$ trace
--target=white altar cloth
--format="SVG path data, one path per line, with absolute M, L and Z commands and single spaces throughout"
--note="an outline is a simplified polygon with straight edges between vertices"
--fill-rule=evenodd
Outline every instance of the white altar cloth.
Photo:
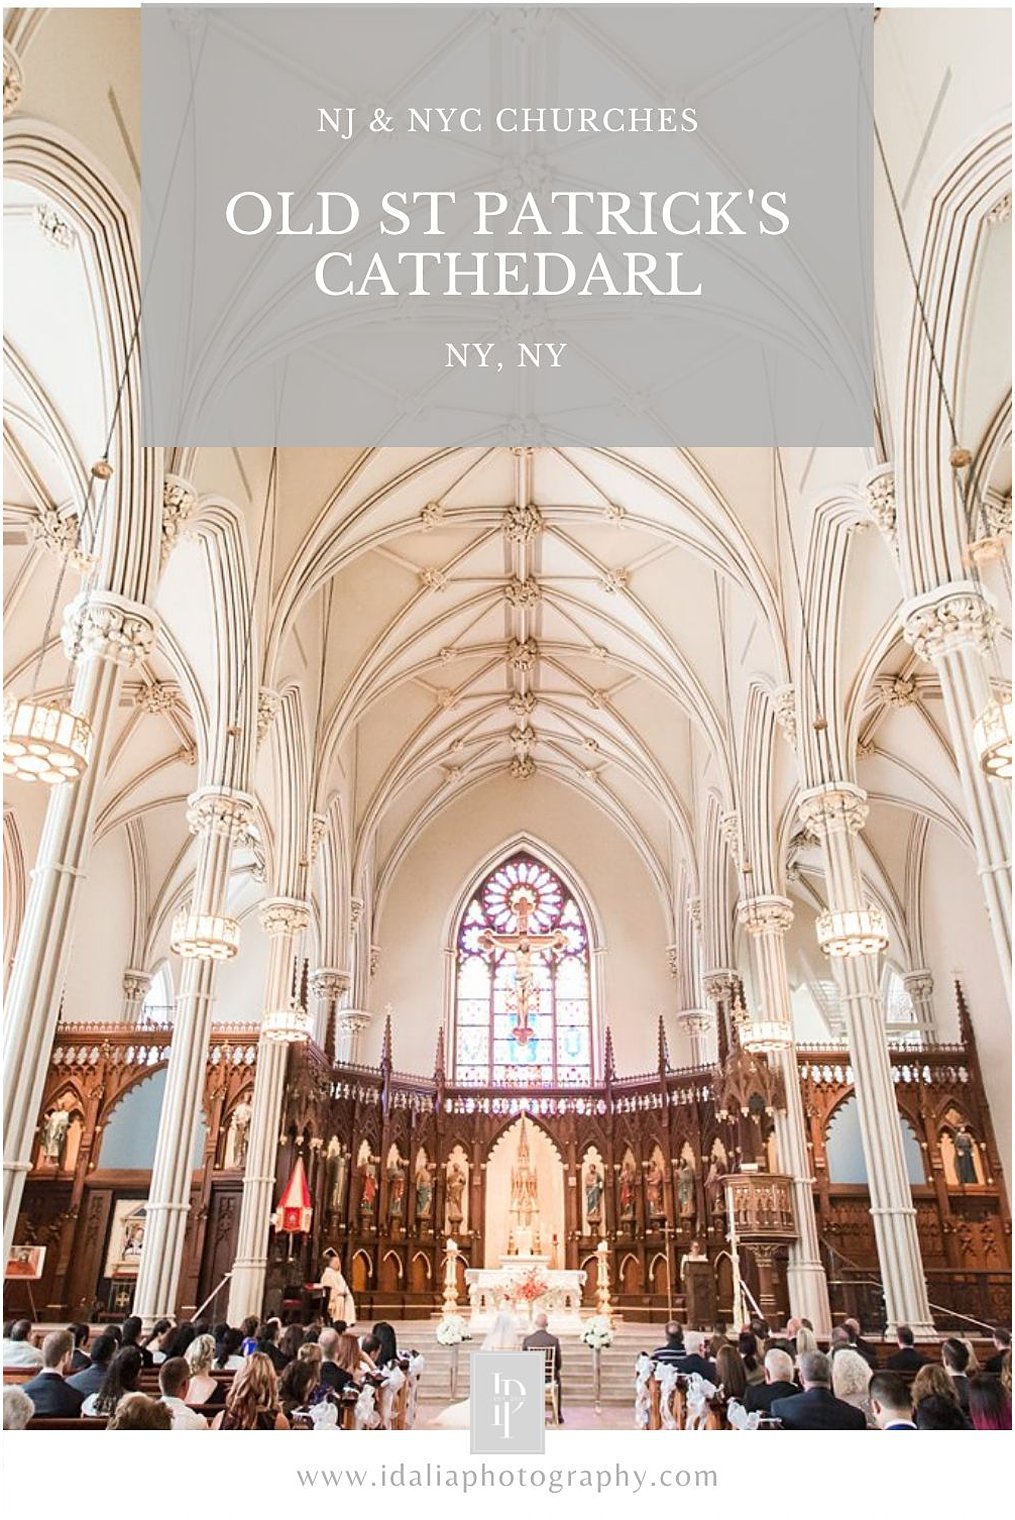
M 470 1327 L 474 1336 L 489 1329 L 510 1292 L 511 1284 L 534 1269 L 547 1283 L 546 1293 L 530 1305 L 516 1301 L 512 1306 L 523 1328 L 541 1311 L 548 1315 L 550 1333 L 580 1333 L 582 1290 L 586 1277 L 586 1272 L 574 1269 L 549 1269 L 547 1256 L 531 1255 L 501 1256 L 499 1267 L 470 1269 L 465 1273 L 470 1305 Z

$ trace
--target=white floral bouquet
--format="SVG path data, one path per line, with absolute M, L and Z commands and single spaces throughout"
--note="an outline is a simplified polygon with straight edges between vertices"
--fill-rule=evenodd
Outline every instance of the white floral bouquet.
M 449 1315 L 440 1321 L 436 1330 L 436 1341 L 443 1346 L 455 1346 L 471 1338 L 467 1321 L 461 1315 Z
M 609 1320 L 606 1316 L 599 1315 L 594 1317 L 584 1326 L 580 1336 L 581 1341 L 594 1350 L 601 1350 L 611 1345 L 614 1337 L 612 1327 Z

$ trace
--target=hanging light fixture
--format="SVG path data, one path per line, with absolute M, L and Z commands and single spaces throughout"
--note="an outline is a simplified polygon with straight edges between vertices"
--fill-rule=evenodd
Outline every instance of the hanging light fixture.
M 1012 776 L 1012 695 L 1010 687 L 993 696 L 975 721 L 973 731 L 974 745 L 981 767 L 989 776 L 1009 780 Z
M 302 1044 L 309 1040 L 310 1031 L 309 1020 L 306 1008 L 294 997 L 287 1007 L 274 1010 L 265 1014 L 261 1023 L 261 1034 L 266 1041 L 278 1044 Z
M 25 781 L 56 785 L 76 781 L 87 768 L 93 732 L 86 720 L 58 702 L 45 702 L 8 696 L 4 701 L 3 773 Z
M 863 955 L 877 955 L 887 948 L 889 941 L 885 919 L 880 909 L 871 904 L 864 910 L 826 911 L 819 916 L 815 927 L 820 948 L 831 958 L 848 958 Z
M 239 925 L 236 919 L 222 915 L 195 913 L 184 907 L 175 917 L 172 928 L 170 943 L 172 951 L 186 959 L 224 960 L 233 958 L 238 952 L 240 940 Z

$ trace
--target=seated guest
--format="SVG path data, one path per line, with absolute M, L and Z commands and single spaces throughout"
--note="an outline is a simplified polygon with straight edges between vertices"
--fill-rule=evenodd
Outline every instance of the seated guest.
M 672 1320 L 665 1326 L 666 1342 L 651 1353 L 652 1360 L 669 1365 L 676 1365 L 685 1357 L 685 1348 L 682 1328 L 678 1322 Z
M 254 1352 L 247 1358 L 243 1367 L 236 1373 L 227 1397 L 224 1410 L 215 1418 L 212 1428 L 216 1430 L 285 1430 L 290 1428 L 289 1423 L 279 1406 L 277 1378 L 271 1359 L 263 1353 Z
M 278 1344 L 279 1323 L 277 1319 L 271 1319 L 261 1323 L 257 1331 L 256 1346 L 257 1352 L 268 1357 L 276 1373 L 280 1372 L 286 1364 L 286 1360 Z
M 164 1347 L 166 1359 L 182 1357 L 186 1355 L 187 1348 L 197 1337 L 199 1332 L 195 1324 L 189 1321 L 182 1321 L 169 1336 L 164 1338 L 162 1343 Z
M 115 1412 L 106 1425 L 106 1430 L 169 1430 L 173 1428 L 172 1413 L 167 1404 L 139 1392 L 128 1394 L 121 1399 Z
M 2 1362 L 4 1367 L 16 1367 L 41 1368 L 43 1364 L 42 1353 L 30 1340 L 32 1326 L 30 1321 L 22 1319 L 5 1326 L 2 1348 Z
M 832 1380 L 832 1390 L 836 1398 L 860 1410 L 868 1424 L 873 1424 L 868 1394 L 871 1372 L 869 1364 L 852 1346 L 837 1353 L 831 1360 Z
M 920 1400 L 915 1407 L 914 1418 L 917 1430 L 968 1430 L 972 1427 L 954 1398 L 946 1396 L 934 1394 Z
M 952 1399 L 958 1407 L 958 1396 L 952 1382 L 942 1365 L 935 1363 L 928 1363 L 917 1372 L 911 1388 L 914 1410 L 925 1397 L 943 1397 Z
M 299 1324 L 289 1324 L 283 1331 L 279 1344 L 279 1348 L 287 1366 L 296 1359 L 304 1338 L 303 1326 Z
M 1010 1396 L 997 1377 L 990 1374 L 979 1374 L 969 1380 L 969 1418 L 975 1430 L 1012 1430 L 1012 1409 Z
M 87 1348 L 90 1336 L 89 1325 L 78 1322 L 67 1327 L 73 1338 L 74 1346 L 71 1371 L 75 1373 L 85 1370 L 90 1364 L 90 1359 Z
M 833 1357 L 840 1351 L 849 1349 L 851 1345 L 849 1333 L 844 1324 L 833 1328 L 829 1342 L 829 1356 Z
M 917 1429 L 913 1417 L 913 1408 L 911 1390 L 905 1379 L 896 1372 L 882 1371 L 874 1374 L 870 1381 L 868 1392 L 873 1423 L 880 1430 Z
M 253 1353 L 257 1348 L 257 1334 L 259 1322 L 256 1316 L 248 1316 L 240 1324 L 241 1342 L 241 1355 L 245 1357 Z
M 208 1334 L 198 1336 L 187 1348 L 184 1359 L 189 1371 L 189 1390 L 186 1396 L 186 1402 L 192 1405 L 217 1405 L 225 1402 L 225 1388 L 222 1382 L 211 1375 L 215 1349 L 213 1338 Z
M 286 1368 L 279 1381 L 279 1394 L 280 1406 L 291 1427 L 312 1426 L 310 1411 L 312 1404 L 316 1402 L 314 1396 L 319 1386 L 318 1370 L 314 1363 L 297 1357 Z
M 1000 1374 L 1005 1355 L 1011 1351 L 1011 1334 L 1009 1330 L 1002 1328 L 996 1328 L 992 1334 L 994 1353 L 984 1364 L 984 1372 L 995 1374 Z
M 322 1381 L 323 1352 L 318 1342 L 305 1342 L 300 1349 L 297 1360 L 309 1364 L 314 1369 L 315 1385 L 311 1399 L 311 1403 L 316 1403 L 329 1396 L 330 1388 Z
M 111 1335 L 103 1333 L 92 1343 L 89 1364 L 84 1370 L 73 1374 L 68 1378 L 68 1385 L 81 1393 L 83 1400 L 98 1392 L 101 1387 L 110 1363 L 118 1348 L 118 1341 Z
M 242 1352 L 243 1338 L 241 1330 L 227 1327 L 219 1339 L 216 1346 L 215 1367 L 221 1370 L 232 1371 L 238 1370 L 243 1364 L 244 1358 Z
M 957 1400 L 964 1413 L 968 1413 L 969 1391 L 969 1383 L 968 1370 L 970 1358 L 969 1351 L 963 1341 L 956 1337 L 950 1337 L 942 1343 L 941 1351 L 943 1367 L 951 1380 Z
M 800 1391 L 793 1380 L 793 1361 L 790 1355 L 779 1349 L 769 1349 L 764 1358 L 764 1382 L 748 1386 L 743 1401 L 745 1409 L 749 1412 L 769 1413 L 774 1400 L 793 1396 Z
M 686 1375 L 698 1374 L 708 1381 L 718 1385 L 719 1379 L 716 1361 L 713 1357 L 706 1358 L 702 1353 L 704 1349 L 704 1336 L 693 1333 L 687 1336 L 685 1354 L 676 1365 L 678 1371 Z M 723 1347 L 728 1347 L 728 1343 L 722 1338 L 716 1348 L 715 1358 Z
M 150 1352 L 154 1365 L 159 1365 L 167 1359 L 167 1353 L 175 1335 L 176 1327 L 174 1321 L 165 1317 L 158 1320 L 141 1343 L 142 1347 Z
M 190 1369 L 185 1358 L 170 1358 L 161 1364 L 159 1371 L 159 1384 L 162 1401 L 170 1410 L 172 1415 L 172 1430 L 208 1430 L 208 1421 L 203 1415 L 188 1407 L 190 1375 Z
M 377 1371 L 377 1365 L 376 1359 L 381 1349 L 381 1344 L 377 1337 L 367 1334 L 360 1339 L 361 1360 L 361 1366 L 368 1371 Z
M 121 1347 L 110 1363 L 99 1391 L 85 1399 L 81 1412 L 87 1416 L 112 1415 L 125 1394 L 138 1392 L 143 1365 L 140 1347 L 132 1344 Z
M 379 1343 L 379 1350 L 375 1360 L 376 1365 L 380 1370 L 397 1361 L 397 1347 L 395 1331 L 389 1323 L 384 1321 L 374 1324 L 372 1333 Z
M 24 1430 L 35 1413 L 34 1406 L 31 1399 L 21 1387 L 11 1385 L 3 1387 L 3 1430 Z
M 877 1362 L 876 1348 L 862 1337 L 860 1321 L 855 1318 L 847 1318 L 844 1322 L 844 1327 L 847 1331 L 851 1345 L 868 1364 L 871 1369 L 876 1368 Z
M 123 1322 L 121 1334 L 121 1349 L 135 1347 L 141 1356 L 143 1365 L 149 1367 L 154 1365 L 153 1356 L 147 1345 L 141 1341 L 143 1327 L 141 1319 L 136 1316 L 130 1316 Z
M 738 1338 L 737 1349 L 743 1364 L 748 1385 L 764 1383 L 764 1371 L 759 1354 L 759 1339 L 753 1329 L 749 1331 L 742 1331 Z M 764 1324 L 763 1320 L 755 1323 Z
M 893 1371 L 914 1372 L 927 1363 L 927 1358 L 915 1349 L 915 1339 L 913 1331 L 908 1325 L 900 1324 L 897 1328 L 896 1335 L 898 1350 L 887 1359 L 886 1367 Z
M 362 1362 L 362 1354 L 357 1338 L 348 1332 L 337 1337 L 337 1344 L 330 1358 L 326 1346 L 322 1345 L 325 1359 L 322 1363 L 322 1381 L 327 1381 L 334 1391 L 340 1392 L 349 1387 L 360 1387 L 363 1381 Z M 322 1343 L 327 1333 L 322 1331 Z
M 795 1335 L 795 1353 L 797 1358 L 808 1352 L 814 1352 L 819 1349 L 817 1340 L 813 1330 L 802 1324 Z
M 743 1360 L 738 1351 L 731 1345 L 722 1346 L 717 1355 L 715 1364 L 718 1382 L 727 1399 L 743 1400 L 748 1384 L 747 1375 Z
M 66 1378 L 70 1370 L 73 1351 L 73 1338 L 69 1331 L 55 1331 L 45 1337 L 42 1348 L 42 1369 L 24 1385 L 24 1391 L 31 1398 L 37 1417 L 73 1417 L 80 1413 L 84 1396 L 76 1389 L 67 1385 Z
M 773 1401 L 770 1413 L 788 1429 L 805 1430 L 829 1429 L 862 1430 L 866 1428 L 866 1421 L 861 1411 L 835 1397 L 831 1389 L 831 1364 L 829 1358 L 820 1352 L 806 1352 L 799 1359 L 799 1373 L 804 1392 Z

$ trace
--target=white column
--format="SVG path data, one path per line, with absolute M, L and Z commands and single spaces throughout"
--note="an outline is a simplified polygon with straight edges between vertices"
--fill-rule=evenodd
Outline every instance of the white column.
M 52 789 L 7 994 L 4 1029 L 4 1260 L 12 1246 L 60 1006 L 78 891 L 87 871 L 111 723 L 118 704 L 123 670 L 152 653 L 158 622 L 153 611 L 105 590 L 75 600 L 68 608 L 63 636 L 68 651 L 76 655 L 77 667 L 71 706 L 74 712 L 88 721 L 92 734 L 90 762 L 78 782 Z
M 146 1228 L 133 1309 L 148 1328 L 157 1318 L 175 1312 L 185 1233 L 190 1205 L 194 1135 L 203 1092 L 211 1023 L 215 961 L 201 958 L 186 958 L 183 963 L 153 1170 L 146 1212 Z M 248 795 L 229 788 L 204 787 L 190 796 L 186 822 L 199 841 L 190 912 L 197 915 L 222 916 L 226 907 L 233 842 L 248 823 L 254 802 Z
M 936 1020 L 933 1000 L 934 980 L 932 973 L 927 969 L 919 969 L 903 974 L 903 985 L 912 1002 L 916 1024 L 925 1043 L 932 1043 L 936 1036 Z
M 238 1324 L 248 1315 L 260 1315 L 263 1303 L 270 1219 L 272 1212 L 282 1099 L 289 1049 L 289 1045 L 262 1037 L 259 1043 L 235 1263 L 231 1280 L 227 1315 L 231 1324 Z M 264 1014 L 288 1007 L 291 996 L 292 965 L 299 940 L 309 922 L 309 906 L 303 901 L 282 897 L 265 900 L 260 909 L 260 921 L 269 940 L 264 1002 Z
M 1007 995 L 1010 1003 L 1012 950 L 1011 795 L 1008 783 L 988 777 L 979 764 L 973 741 L 973 725 L 991 698 L 988 661 L 999 627 L 996 611 L 980 587 L 971 582 L 951 582 L 906 603 L 902 610 L 903 633 L 919 657 L 932 663 L 937 671 L 975 848 L 980 878 Z
M 135 1025 L 139 1022 L 144 1002 L 151 985 L 152 977 L 150 973 L 133 968 L 128 968 L 123 972 L 122 985 L 124 995 L 123 1022 L 130 1025 Z
M 831 958 L 845 1017 L 868 1181 L 872 1214 L 889 1324 L 909 1323 L 918 1337 L 934 1334 L 916 1226 L 916 1216 L 903 1153 L 901 1129 L 884 1024 L 876 955 L 861 954 Z M 843 914 L 868 910 L 854 839 L 865 823 L 868 811 L 865 792 L 851 783 L 837 782 L 803 792 L 799 800 L 800 819 L 822 840 L 829 910 Z
M 767 1054 L 770 1064 L 782 1074 L 786 1107 L 773 1115 L 779 1167 L 791 1177 L 798 1239 L 790 1245 L 787 1278 L 791 1314 L 809 1319 L 819 1337 L 829 1334 L 832 1328 L 827 1279 L 821 1260 L 814 1204 L 814 1186 L 792 1026 L 789 985 L 785 952 L 785 936 L 794 921 L 791 901 L 772 894 L 741 901 L 737 913 L 751 940 L 757 977 L 759 1004 L 766 1018 L 786 1026 L 788 1044 Z

